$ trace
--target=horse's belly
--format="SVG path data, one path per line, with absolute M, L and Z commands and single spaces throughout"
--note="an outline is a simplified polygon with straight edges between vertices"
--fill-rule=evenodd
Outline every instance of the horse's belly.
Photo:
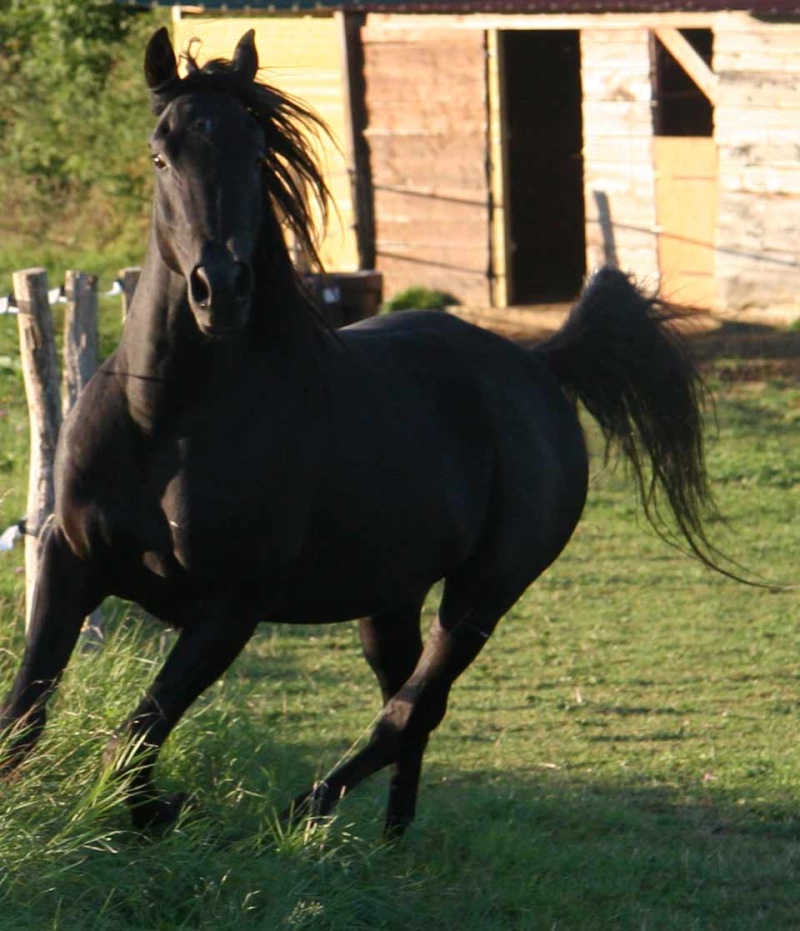
M 301 557 L 286 578 L 270 620 L 320 623 L 355 619 L 418 596 L 466 560 L 474 548 L 480 535 L 482 522 L 478 517 L 479 507 L 474 508 L 475 517 L 466 511 L 456 514 L 444 511 L 440 503 L 424 512 L 414 509 L 414 515 L 387 511 L 374 520 L 361 522 L 354 519 L 312 524 Z

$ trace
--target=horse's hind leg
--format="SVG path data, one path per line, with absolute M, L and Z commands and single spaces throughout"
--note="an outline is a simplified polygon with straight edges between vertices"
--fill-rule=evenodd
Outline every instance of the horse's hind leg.
M 379 769 L 403 759 L 420 759 L 429 735 L 444 717 L 450 689 L 454 681 L 472 662 L 485 644 L 499 619 L 521 594 L 529 578 L 522 583 L 487 587 L 478 585 L 446 586 L 440 611 L 412 673 L 387 702 L 365 748 L 335 769 L 309 792 L 296 799 L 290 812 L 326 816 L 343 795 Z
M 97 607 L 101 600 L 101 594 L 91 566 L 75 557 L 59 528 L 50 526 L 42 542 L 40 564 L 23 660 L 14 682 L 0 712 L 0 733 L 12 732 L 0 756 L 0 769 L 10 769 L 22 761 L 35 744 L 45 724 L 46 716 L 45 706 L 61 675 L 74 648 L 85 617 Z
M 407 604 L 360 621 L 360 632 L 364 653 L 380 684 L 385 705 L 413 673 L 423 648 L 420 627 L 421 602 L 416 600 Z M 414 816 L 423 755 L 427 741 L 427 735 L 421 737 L 416 746 L 410 746 L 396 760 L 390 785 L 385 834 L 398 835 L 410 824 Z

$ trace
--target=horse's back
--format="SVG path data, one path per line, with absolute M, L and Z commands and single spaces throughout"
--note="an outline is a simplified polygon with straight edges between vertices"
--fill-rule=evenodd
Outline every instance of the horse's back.
M 405 311 L 366 320 L 337 332 L 345 353 L 364 374 L 371 373 L 376 387 L 383 380 L 397 379 L 407 383 L 414 377 L 423 379 L 425 390 L 435 397 L 441 393 L 458 395 L 463 405 L 477 415 L 476 404 L 490 417 L 492 430 L 499 445 L 524 437 L 549 436 L 557 442 L 569 438 L 574 439 L 580 434 L 575 408 L 540 355 L 505 338 L 441 311 Z M 517 425 L 513 432 L 497 435 L 498 428 L 504 423 Z
M 469 438 L 469 444 L 461 442 L 457 461 L 468 469 L 470 462 L 488 462 L 482 475 L 483 489 L 489 488 L 477 557 L 466 562 L 474 571 L 476 558 L 486 566 L 517 563 L 520 575 L 530 572 L 533 578 L 556 557 L 574 529 L 585 502 L 588 466 L 585 442 L 574 406 L 539 354 L 444 312 L 405 312 L 372 319 L 339 332 L 344 347 L 366 371 L 372 371 L 372 391 L 383 381 L 388 382 L 387 394 L 414 393 L 416 400 L 405 409 L 414 424 L 430 426 L 424 406 L 438 403 L 440 416 L 432 418 L 434 431 Z M 429 431 L 427 443 L 411 444 L 407 455 L 429 461 L 439 444 Z M 464 490 L 463 496 L 481 497 L 474 488 Z

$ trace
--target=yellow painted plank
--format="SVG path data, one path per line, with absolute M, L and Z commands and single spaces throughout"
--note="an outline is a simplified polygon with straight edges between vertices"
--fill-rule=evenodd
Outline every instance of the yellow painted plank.
M 661 290 L 664 297 L 682 304 L 706 307 L 714 306 L 716 299 L 715 276 L 715 256 L 717 217 L 717 148 L 713 139 L 686 137 L 655 137 L 653 141 L 656 170 L 656 192 L 659 233 L 659 262 L 661 274 Z
M 201 64 L 214 57 L 230 57 L 240 37 L 249 29 L 254 29 L 261 67 L 260 79 L 298 98 L 313 109 L 324 121 L 331 131 L 331 139 L 320 138 L 315 145 L 335 207 L 321 243 L 320 253 L 325 267 L 332 271 L 351 271 L 359 268 L 350 170 L 347 162 L 345 140 L 348 126 L 344 88 L 343 46 L 339 21 L 333 16 L 260 17 L 244 17 L 182 18 L 173 24 L 173 40 L 177 50 L 191 50 Z

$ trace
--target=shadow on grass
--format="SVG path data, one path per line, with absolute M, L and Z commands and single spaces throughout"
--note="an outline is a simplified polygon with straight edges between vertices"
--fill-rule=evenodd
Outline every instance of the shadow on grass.
M 724 321 L 717 329 L 710 331 L 687 333 L 687 338 L 693 354 L 698 361 L 706 361 L 723 358 L 749 360 L 757 359 L 770 360 L 784 360 L 789 365 L 800 367 L 800 330 L 733 321 Z
M 204 697 L 171 739 L 161 769 L 165 787 L 196 790 L 198 806 L 177 829 L 149 841 L 130 833 L 123 805 L 73 843 L 68 832 L 80 830 L 69 815 L 75 809 L 52 800 L 70 788 L 70 774 L 90 757 L 78 754 L 58 764 L 39 799 L 18 784 L 20 811 L 6 813 L 0 857 L 25 859 L 0 879 L 4 929 L 41 928 L 232 928 L 392 929 L 457 928 L 461 931 L 524 929 L 719 929 L 723 931 L 800 928 L 800 802 L 788 784 L 780 801 L 773 775 L 744 774 L 736 785 L 720 786 L 713 778 L 652 784 L 646 771 L 609 777 L 546 766 L 465 767 L 458 739 L 435 737 L 423 779 L 418 821 L 402 843 L 389 849 L 381 841 L 386 775 L 374 777 L 345 799 L 330 833 L 284 836 L 274 830 L 275 812 L 337 760 L 353 738 L 353 720 L 366 725 L 378 706 L 376 686 L 361 657 L 353 627 L 284 629 L 262 632 L 224 682 Z M 102 688 L 115 666 L 113 639 L 108 654 L 78 659 L 75 682 L 52 721 L 53 728 L 80 733 L 80 701 L 98 703 L 116 691 L 115 703 L 132 708 L 138 697 L 129 685 Z M 145 679 L 168 644 L 153 650 L 162 628 L 145 621 L 126 644 L 146 666 Z M 629 718 L 654 713 L 651 707 L 605 703 L 594 713 Z M 77 684 L 92 679 L 96 697 L 76 698 Z M 27 827 L 16 835 L 13 822 L 24 815 Z M 335 695 L 351 708 L 339 717 Z M 314 650 L 314 663 L 305 662 L 304 649 Z M 678 739 L 667 726 L 663 740 Z
M 107 833 L 73 848 L 57 833 L 60 848 L 48 855 L 46 832 L 30 832 L 40 849 L 33 873 L 0 886 L 5 928 L 115 928 L 246 928 L 393 929 L 457 928 L 463 931 L 522 929 L 718 929 L 726 931 L 800 927 L 800 802 L 790 794 L 779 804 L 760 799 L 757 782 L 719 789 L 712 780 L 690 785 L 648 785 L 646 773 L 607 780 L 548 767 L 461 768 L 458 754 L 442 763 L 448 740 L 435 748 L 424 774 L 418 820 L 403 842 L 389 849 L 380 841 L 386 776 L 373 777 L 345 799 L 330 833 L 284 836 L 274 830 L 275 813 L 315 774 L 320 763 L 335 760 L 345 724 L 337 721 L 329 734 L 321 725 L 317 706 L 304 730 L 275 719 L 269 693 L 274 685 L 300 675 L 301 666 L 290 651 L 264 656 L 257 650 L 240 677 L 202 705 L 174 737 L 175 750 L 166 754 L 166 778 L 197 790 L 198 806 L 177 829 L 147 841 L 129 832 L 121 805 Z M 613 707 L 608 712 L 640 714 L 650 709 Z M 58 779 L 49 780 L 48 792 L 59 793 Z

